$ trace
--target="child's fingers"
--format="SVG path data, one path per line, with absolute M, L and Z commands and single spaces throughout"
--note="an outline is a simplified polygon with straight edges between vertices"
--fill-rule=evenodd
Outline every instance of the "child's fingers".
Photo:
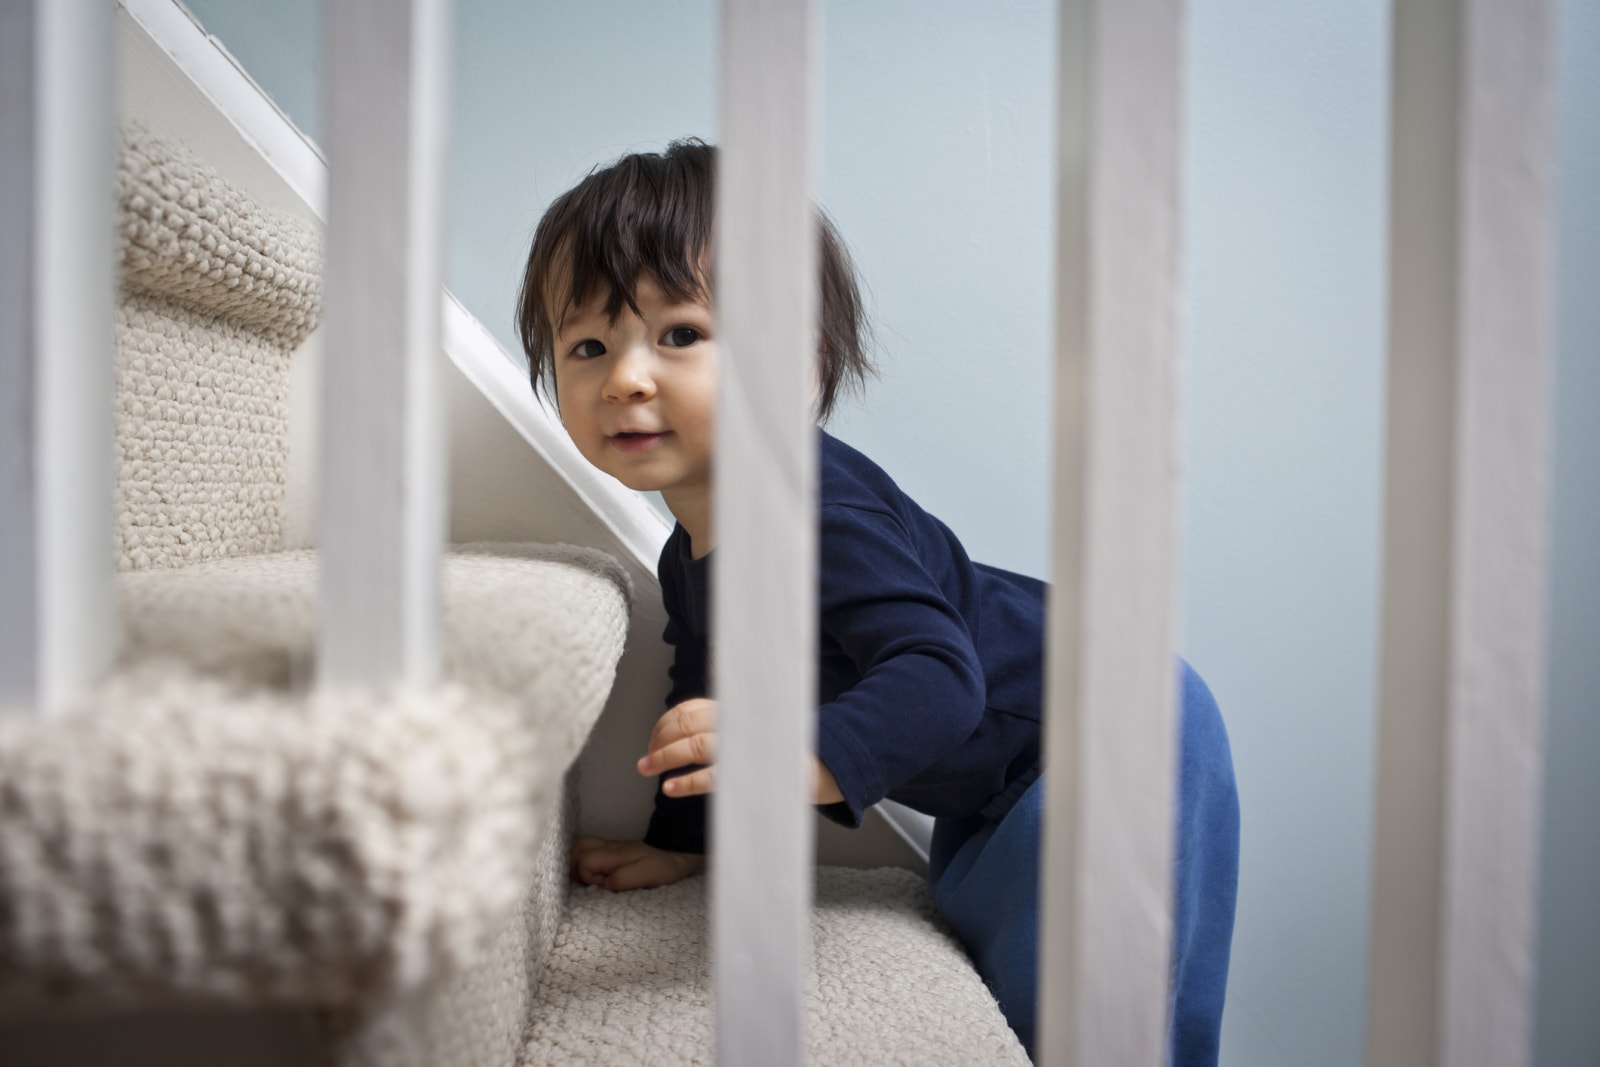
M 710 764 L 715 761 L 716 747 L 716 735 L 713 731 L 694 734 L 653 750 L 639 760 L 637 766 L 639 773 L 648 776 L 695 764 Z
M 661 784 L 668 797 L 683 797 L 710 793 L 714 786 L 714 769 L 710 767 L 703 767 L 692 772 L 667 779 Z
M 695 698 L 678 704 L 661 716 L 654 727 L 647 746 L 647 752 L 653 752 L 669 744 L 693 735 L 713 730 L 715 725 L 715 702 L 702 698 Z

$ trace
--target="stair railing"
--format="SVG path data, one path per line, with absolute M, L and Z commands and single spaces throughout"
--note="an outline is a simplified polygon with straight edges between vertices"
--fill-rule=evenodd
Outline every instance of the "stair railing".
M 1052 585 L 1047 635 L 1046 808 L 1042 838 L 1038 1048 L 1042 1064 L 1162 1064 L 1169 964 L 1175 744 L 1175 670 L 1179 494 L 1182 74 L 1183 0 L 1066 0 L 1059 6 L 1058 175 Z
M 440 564 L 446 531 L 446 447 L 440 368 L 443 178 L 447 107 L 449 0 L 327 0 L 324 6 L 323 92 L 328 158 L 327 318 L 322 390 L 321 597 L 317 679 L 323 687 L 371 686 L 433 680 L 440 667 Z
M 1388 430 L 1380 726 L 1369 992 L 1368 1064 L 1519 1065 L 1530 1063 L 1541 723 L 1551 281 L 1551 18 L 1548 0 L 1396 0 L 1394 22 Z M 1170 892 L 1177 469 L 1182 0 L 1064 0 L 1061 8 L 1055 548 L 1048 665 L 1050 794 L 1046 822 L 1040 1033 L 1044 1064 L 1158 1064 L 1161 1060 Z M 718 302 L 728 349 L 719 413 L 719 675 L 723 737 L 714 845 L 742 861 L 715 864 L 713 931 L 722 1063 L 798 1064 L 803 1058 L 810 835 L 806 767 L 814 716 L 814 460 L 808 420 L 813 321 L 812 168 L 815 16 L 810 0 L 726 0 L 723 13 L 724 141 Z M 111 36 L 109 7 L 94 0 L 23 0 L 0 9 L 0 711 L 56 708 L 103 672 L 117 642 L 110 554 Z M 331 685 L 427 680 L 438 666 L 438 557 L 443 535 L 443 442 L 427 367 L 436 356 L 445 0 L 330 0 L 327 25 L 331 172 L 322 678 Z
M 721 5 L 721 143 L 718 181 L 716 303 L 724 354 L 719 374 L 714 517 L 718 571 L 713 584 L 719 755 L 712 821 L 713 855 L 738 859 L 711 865 L 711 939 L 719 1063 L 800 1067 L 804 1057 L 804 976 L 809 951 L 813 824 L 809 762 L 815 748 L 816 580 L 815 436 L 810 395 L 816 358 L 816 227 L 812 197 L 817 13 L 812 0 L 729 0 Z
M 10 0 L 0 8 L 0 715 L 53 712 L 99 678 L 116 653 L 119 631 L 111 547 L 113 524 L 113 239 L 113 10 L 100 0 Z
M 1376 1065 L 1529 1062 L 1539 766 L 1549 339 L 1551 27 L 1548 4 L 1461 0 L 1395 3 L 1387 509 L 1383 668 L 1368 1061 Z M 1040 1025 L 1043 1064 L 1157 1064 L 1164 1054 L 1175 743 L 1172 712 L 1176 572 L 1182 0 L 1064 0 L 1061 7 L 1055 545 L 1048 670 L 1047 764 L 1054 768 L 1046 815 Z M 790 567 L 809 584 L 804 553 L 732 560 L 733 533 L 719 536 L 725 725 L 748 713 L 731 689 L 748 669 L 754 710 L 762 679 L 753 662 L 726 653 L 730 633 L 751 637 L 774 604 L 805 604 L 805 588 L 762 584 L 760 571 Z M 801 961 L 783 951 L 760 988 L 719 975 L 723 1062 L 798 1062 L 804 1032 L 786 1020 L 769 1031 L 750 1005 L 767 997 L 791 1003 Z M 718 892 L 715 929 L 791 928 L 804 894 L 785 891 L 776 898 Z M 740 482 L 720 481 L 723 495 L 763 492 L 775 479 L 791 493 L 758 540 L 799 514 L 811 490 L 803 455 Z M 765 782 L 778 812 L 795 790 L 755 771 L 735 790 L 725 767 L 716 810 L 758 812 Z M 737 1 L 725 5 L 724 71 L 752 54 L 772 63 L 758 29 L 738 30 Z M 724 393 L 723 419 L 784 380 L 749 368 Z M 791 768 L 794 728 L 763 707 L 772 769 Z M 810 138 L 808 122 L 755 124 L 765 152 L 780 159 L 775 141 Z M 762 824 L 749 818 L 737 839 L 718 837 L 719 849 L 754 847 Z M 805 668 L 811 645 L 794 639 L 783 678 Z M 728 147 L 741 136 L 738 99 L 726 102 Z M 808 277 L 792 272 L 790 306 L 801 307 Z M 761 432 L 720 446 L 762 451 Z M 791 30 L 787 49 L 804 54 L 810 35 Z M 720 293 L 721 314 L 736 315 L 737 298 Z M 744 342 L 730 342 L 732 365 L 747 357 Z M 724 94 L 753 91 L 729 74 Z M 811 17 L 796 0 L 790 18 Z
M 1373 1067 L 1424 1065 L 1523 1067 L 1531 1062 L 1541 769 L 1551 366 L 1553 23 L 1547 0 L 1401 0 L 1394 5 L 1389 221 L 1387 450 L 1373 887 L 1367 1007 L 1367 1061 Z

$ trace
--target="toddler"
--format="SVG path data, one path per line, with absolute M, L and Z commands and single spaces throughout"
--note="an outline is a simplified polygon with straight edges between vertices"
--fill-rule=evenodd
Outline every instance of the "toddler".
M 870 459 L 819 429 L 819 694 L 813 799 L 824 817 L 855 828 L 869 806 L 887 797 L 935 817 L 929 876 L 934 903 L 963 942 L 1023 1044 L 1033 1053 L 1041 811 L 1040 732 L 1045 586 L 1039 581 L 971 561 L 953 532 L 911 500 Z M 711 521 L 717 330 L 712 306 L 714 149 L 694 141 L 674 143 L 662 154 L 635 154 L 591 174 L 552 205 L 536 229 L 519 297 L 518 324 L 534 390 L 552 392 L 567 432 L 587 461 L 635 490 L 657 490 L 677 521 L 658 567 L 672 655 L 670 694 L 637 771 L 660 779 L 654 812 L 642 841 L 578 840 L 572 860 L 576 880 L 617 890 L 661 886 L 699 871 L 704 864 L 706 795 L 712 789 L 717 737 L 710 671 L 709 591 L 715 547 Z M 1199 676 L 1180 662 L 1181 728 L 1168 1059 L 1179 1065 L 1215 1064 L 1233 924 L 1238 861 L 1238 808 L 1227 737 L 1216 705 Z M 835 230 L 821 218 L 818 414 L 825 421 L 839 396 L 868 375 L 862 306 L 852 266 Z

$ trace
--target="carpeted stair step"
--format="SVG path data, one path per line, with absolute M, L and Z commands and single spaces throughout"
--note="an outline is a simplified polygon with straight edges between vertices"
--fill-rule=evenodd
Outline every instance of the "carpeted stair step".
M 492 545 L 457 549 L 444 570 L 445 676 L 434 686 L 330 695 L 315 690 L 310 670 L 316 630 L 317 559 L 311 551 L 283 552 L 120 576 L 128 634 L 123 658 L 105 682 L 63 714 L 0 723 L 0 1012 L 162 1005 L 297 1003 L 354 1006 L 396 999 L 465 971 L 530 908 L 556 912 L 565 888 L 555 884 L 531 899 L 542 834 L 557 825 L 550 868 L 564 870 L 563 780 L 609 692 L 629 621 L 626 578 L 608 556 L 563 546 Z M 519 942 L 512 948 L 528 959 L 519 1001 L 530 991 L 544 946 Z M 524 1028 L 521 1002 L 508 1041 Z
M 824 867 L 817 869 L 813 929 L 813 958 L 807 986 L 808 1061 L 826 1067 L 1029 1065 L 1029 1059 L 962 950 L 937 921 L 922 877 L 897 867 L 870 870 Z M 524 1067 L 683 1067 L 714 1064 L 714 1029 L 707 945 L 706 877 L 696 877 L 659 889 L 614 894 L 596 887 L 573 888 L 537 997 L 520 1064 Z

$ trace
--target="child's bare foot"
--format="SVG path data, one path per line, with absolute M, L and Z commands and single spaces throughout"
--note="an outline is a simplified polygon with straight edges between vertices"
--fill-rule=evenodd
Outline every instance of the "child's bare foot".
M 616 891 L 664 886 L 699 872 L 704 866 L 704 856 L 658 849 L 636 840 L 622 841 L 582 836 L 573 847 L 571 870 L 572 879 L 582 884 L 600 886 Z

